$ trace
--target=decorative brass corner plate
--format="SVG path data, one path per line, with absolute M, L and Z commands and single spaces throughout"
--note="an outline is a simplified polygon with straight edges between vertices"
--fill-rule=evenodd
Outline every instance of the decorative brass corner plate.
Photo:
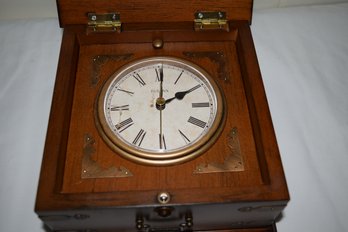
M 183 56 L 184 55 L 189 58 L 194 58 L 198 59 L 207 58 L 212 62 L 217 64 L 218 66 L 217 73 L 218 71 L 218 78 L 228 82 L 230 79 L 228 69 L 227 71 L 228 67 L 226 64 L 225 60 L 225 56 L 223 52 L 219 51 L 206 51 L 202 52 L 183 52 Z
M 94 138 L 89 134 L 85 134 L 84 139 L 83 156 L 82 163 L 82 167 L 81 178 L 85 179 L 88 178 L 113 178 L 130 177 L 134 175 L 126 168 L 122 166 L 118 167 L 111 166 L 111 167 L 103 169 L 98 163 L 91 158 L 91 157 L 95 152 L 96 151 L 94 146 L 95 142 Z
M 236 127 L 232 128 L 227 138 L 227 144 L 229 148 L 230 152 L 226 158 L 225 156 L 225 159 L 223 163 L 217 163 L 199 164 L 194 171 L 194 174 L 210 173 L 225 172 L 230 172 L 243 171 L 244 169 L 244 163 L 242 157 L 240 146 L 239 138 L 238 135 L 238 131 Z
M 94 86 L 99 82 L 100 78 L 100 70 L 101 70 L 103 65 L 107 63 L 109 61 L 125 61 L 132 57 L 134 55 L 132 54 L 122 54 L 120 55 L 99 55 L 94 57 L 93 60 L 93 71 L 91 79 L 91 85 Z

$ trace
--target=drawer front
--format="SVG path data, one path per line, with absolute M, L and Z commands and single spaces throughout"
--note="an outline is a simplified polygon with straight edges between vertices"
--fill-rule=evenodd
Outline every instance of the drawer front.
M 52 230 L 57 231 L 83 230 L 102 231 L 122 231 L 127 232 L 136 231 L 140 232 L 157 231 L 187 231 L 226 230 L 246 228 L 255 228 L 262 227 L 267 228 L 275 223 L 275 220 L 285 206 L 285 202 L 262 202 L 254 203 L 232 204 L 211 204 L 201 205 L 183 206 L 161 205 L 153 207 L 145 207 L 139 208 L 135 207 L 129 208 L 99 209 L 78 210 L 59 212 L 42 213 L 40 217 Z

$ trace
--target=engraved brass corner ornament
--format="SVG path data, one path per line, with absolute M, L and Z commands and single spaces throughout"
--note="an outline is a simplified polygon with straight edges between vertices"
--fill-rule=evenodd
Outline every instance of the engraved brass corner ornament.
M 113 178 L 130 177 L 134 175 L 126 168 L 122 166 L 118 167 L 110 166 L 112 167 L 106 168 L 102 168 L 97 162 L 93 160 L 91 156 L 95 153 L 95 146 L 94 148 L 95 141 L 93 137 L 89 134 L 85 134 L 84 139 L 83 155 L 82 164 L 82 169 L 81 176 L 83 179 L 90 178 Z
M 193 58 L 198 59 L 207 58 L 212 62 L 218 65 L 217 74 L 218 74 L 218 78 L 225 81 L 225 82 L 229 82 L 230 79 L 229 74 L 228 65 L 226 65 L 224 52 L 219 51 L 206 51 L 202 52 L 183 52 L 183 56 L 184 55 L 189 58 Z
M 233 127 L 228 135 L 227 140 L 227 144 L 229 148 L 230 152 L 225 158 L 224 162 L 222 163 L 214 163 L 202 164 L 198 165 L 194 171 L 194 174 L 212 173 L 225 172 L 230 172 L 243 171 L 244 169 L 244 164 L 241 153 L 240 145 L 237 128 Z
M 102 68 L 103 65 L 110 61 L 126 61 L 132 57 L 134 55 L 132 54 L 121 54 L 119 55 L 99 55 L 94 57 L 93 60 L 93 71 L 91 79 L 91 86 L 96 86 L 100 79 L 100 72 Z

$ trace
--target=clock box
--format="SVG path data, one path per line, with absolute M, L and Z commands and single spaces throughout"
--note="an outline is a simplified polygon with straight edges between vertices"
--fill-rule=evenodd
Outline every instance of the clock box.
M 250 29 L 253 0 L 192 1 L 122 0 L 57 0 L 60 24 L 64 30 L 37 196 L 35 211 L 46 226 L 54 231 L 236 231 L 276 231 L 275 223 L 289 200 L 289 196 Z

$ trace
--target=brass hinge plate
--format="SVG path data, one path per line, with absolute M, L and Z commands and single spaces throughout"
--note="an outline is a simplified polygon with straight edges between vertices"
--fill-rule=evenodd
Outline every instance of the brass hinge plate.
M 194 15 L 194 26 L 196 31 L 207 30 L 222 30 L 229 31 L 229 28 L 228 21 L 226 16 L 226 12 L 220 11 L 209 12 L 205 12 L 199 11 L 201 12 L 196 12 Z
M 119 32 L 121 31 L 121 27 L 120 14 L 118 13 L 106 13 L 100 14 L 92 13 L 88 13 L 88 32 Z

